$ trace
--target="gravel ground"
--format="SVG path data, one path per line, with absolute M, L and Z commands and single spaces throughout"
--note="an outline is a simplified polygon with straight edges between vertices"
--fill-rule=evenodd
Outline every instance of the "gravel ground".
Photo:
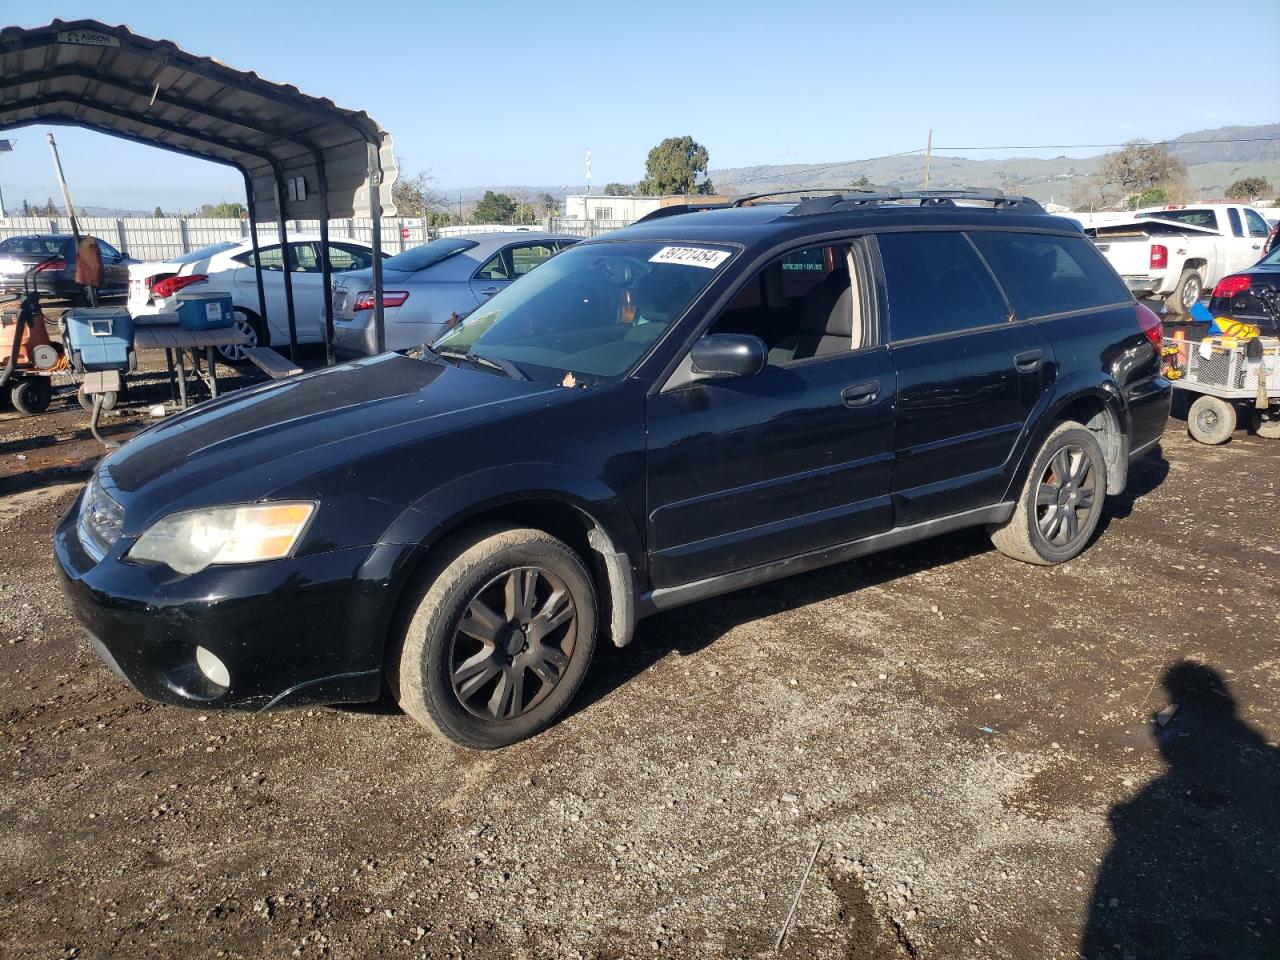
M 468 753 L 440 743 L 391 709 L 314 710 L 263 715 L 203 714 L 145 703 L 99 664 L 60 601 L 49 546 L 51 530 L 97 452 L 67 409 L 39 420 L 0 422 L 0 900 L 0 957 L 602 957 L 770 956 L 816 849 L 781 955 L 819 958 L 1280 957 L 1280 650 L 1277 493 L 1280 446 L 1240 433 L 1223 448 L 1198 446 L 1171 420 L 1162 454 L 1136 466 L 1130 493 L 1111 500 L 1100 538 L 1080 560 L 1046 570 L 999 556 L 980 532 L 962 533 L 689 607 L 642 622 L 633 647 L 601 654 L 571 714 L 546 734 L 497 754 Z

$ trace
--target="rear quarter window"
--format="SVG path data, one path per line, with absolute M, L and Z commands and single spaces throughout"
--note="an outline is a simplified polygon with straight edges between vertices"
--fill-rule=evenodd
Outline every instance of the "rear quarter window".
M 1009 299 L 1017 317 L 1024 319 L 1120 303 L 1130 299 L 1127 289 L 1090 241 L 1084 238 L 1000 232 L 972 233 L 972 239 L 990 265 Z
M 1008 309 L 985 264 L 962 233 L 936 232 L 904 233 L 880 234 L 877 238 L 887 286 L 890 339 L 897 342 L 952 333 L 1007 322 Z

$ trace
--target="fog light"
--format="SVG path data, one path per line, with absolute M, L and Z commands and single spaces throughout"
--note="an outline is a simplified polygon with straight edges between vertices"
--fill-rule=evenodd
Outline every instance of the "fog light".
M 229 687 L 230 681 L 228 668 L 213 652 L 201 646 L 196 646 L 196 663 L 202 674 L 212 683 L 223 688 Z

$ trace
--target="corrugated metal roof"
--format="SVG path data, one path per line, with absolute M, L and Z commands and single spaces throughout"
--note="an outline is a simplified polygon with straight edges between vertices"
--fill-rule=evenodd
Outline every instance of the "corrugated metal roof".
M 275 176 L 277 169 L 287 183 L 300 176 L 305 180 L 305 200 L 286 200 L 286 217 L 315 218 L 322 216 L 321 185 L 326 178 L 329 217 L 369 216 L 368 144 L 377 146 L 381 170 L 382 214 L 395 215 L 390 189 L 397 173 L 392 138 L 366 113 L 336 106 L 331 100 L 306 95 L 292 85 L 272 83 L 253 73 L 236 70 L 214 59 L 189 54 L 171 42 L 139 36 L 127 28 L 88 20 L 58 21 L 36 28 L 7 27 L 0 31 L 0 130 L 35 123 L 79 126 L 158 147 L 235 166 L 251 176 L 259 219 L 276 217 Z

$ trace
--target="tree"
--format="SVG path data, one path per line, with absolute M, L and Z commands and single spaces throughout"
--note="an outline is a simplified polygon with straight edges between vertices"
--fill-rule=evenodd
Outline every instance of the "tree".
M 153 216 L 154 219 L 160 219 L 165 218 L 165 214 L 160 206 L 157 206 L 154 211 Z
M 1249 176 L 1236 181 L 1229 186 L 1226 191 L 1226 197 L 1234 199 L 1243 199 L 1254 200 L 1272 191 L 1272 186 L 1263 176 Z
M 444 198 L 431 188 L 433 177 L 429 171 L 423 171 L 408 179 L 397 179 L 392 188 L 393 201 L 400 216 L 426 218 L 445 204 Z
M 852 184 L 853 187 L 861 188 L 871 186 L 871 181 L 865 174 L 856 179 Z
M 639 185 L 639 194 L 657 196 L 673 194 L 709 194 L 714 192 L 713 184 L 707 177 L 709 154 L 705 147 L 699 144 L 689 135 L 681 137 L 668 137 L 648 152 L 646 164 L 646 175 Z
M 22 217 L 30 217 L 34 215 L 33 209 L 30 205 L 28 200 L 24 198 L 22 202 Z
M 551 217 L 558 216 L 560 212 L 560 204 L 551 194 L 544 192 L 539 197 L 537 201 L 537 205 L 542 216 L 547 217 Z
M 1139 194 L 1133 195 L 1129 198 L 1129 208 L 1133 210 L 1170 203 L 1169 193 L 1163 188 L 1153 187 L 1145 190 Z
M 1104 189 L 1110 187 L 1124 197 L 1155 187 L 1170 188 L 1187 181 L 1187 168 L 1183 162 L 1170 154 L 1165 146 L 1136 140 L 1128 143 L 1121 150 L 1105 155 L 1099 168 L 1098 177 Z
M 51 197 L 49 197 L 41 213 L 47 216 L 57 216 L 60 212 Z
M 511 197 L 505 194 L 496 194 L 491 191 L 487 190 L 472 212 L 471 219 L 472 223 L 487 223 L 504 224 L 512 222 L 517 212 L 517 204 Z
M 634 195 L 634 188 L 624 184 L 614 182 L 606 185 L 603 192 L 607 196 L 629 196 Z

